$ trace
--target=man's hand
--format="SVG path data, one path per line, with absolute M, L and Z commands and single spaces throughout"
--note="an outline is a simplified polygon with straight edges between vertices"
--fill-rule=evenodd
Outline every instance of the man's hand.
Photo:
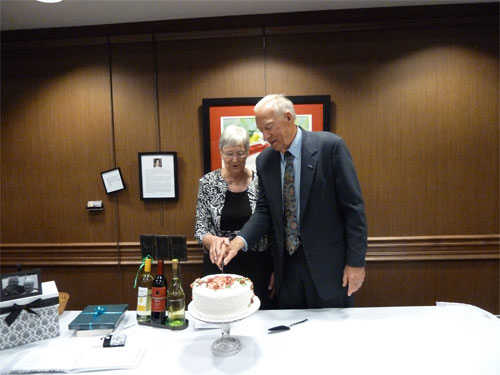
M 360 289 L 364 281 L 365 277 L 365 267 L 353 267 L 346 265 L 344 270 L 343 277 L 343 281 L 342 286 L 345 287 L 348 285 L 348 296 L 350 296 L 355 292 Z
M 276 293 L 274 284 L 275 286 L 274 272 L 273 272 L 270 277 L 270 280 L 268 286 L 268 290 L 270 291 L 269 298 L 270 300 L 274 299 Z
M 237 254 L 240 249 L 244 247 L 244 243 L 242 239 L 236 236 L 234 239 L 229 242 L 229 244 L 224 244 L 218 249 L 216 263 L 218 267 L 222 270 L 223 265 L 227 265 Z

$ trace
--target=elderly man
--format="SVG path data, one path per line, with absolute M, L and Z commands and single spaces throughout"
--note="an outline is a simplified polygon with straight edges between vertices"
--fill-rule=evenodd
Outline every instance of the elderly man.
M 17 276 L 10 276 L 8 280 L 7 286 L 2 291 L 4 296 L 9 296 L 21 294 L 25 293 L 25 290 L 23 286 L 19 284 L 19 277 Z
M 279 308 L 288 309 L 301 308 L 344 307 L 352 306 L 352 294 L 360 288 L 365 278 L 365 259 L 367 244 L 366 220 L 361 190 L 351 156 L 343 140 L 335 134 L 328 132 L 308 132 L 295 125 L 295 110 L 292 102 L 282 95 L 268 95 L 259 101 L 255 108 L 257 126 L 270 146 L 258 156 L 256 164 L 261 187 L 255 212 L 244 226 L 237 237 L 219 247 L 216 262 L 220 266 L 228 264 L 239 251 L 252 247 L 272 226 L 274 230 L 277 248 L 274 255 L 274 284 Z

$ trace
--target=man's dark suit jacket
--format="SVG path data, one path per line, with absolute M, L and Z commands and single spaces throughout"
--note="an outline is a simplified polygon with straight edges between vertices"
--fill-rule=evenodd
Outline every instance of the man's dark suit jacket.
M 342 138 L 330 132 L 311 132 L 302 130 L 300 196 L 300 234 L 307 263 L 318 294 L 323 300 L 328 300 L 346 295 L 347 289 L 342 287 L 343 270 L 346 264 L 355 267 L 365 267 L 365 257 L 367 246 L 367 234 L 363 200 L 359 183 L 351 156 Z M 239 233 L 247 242 L 250 249 L 273 225 L 277 248 L 274 255 L 275 288 L 279 294 L 283 271 L 283 258 L 285 249 L 282 198 L 282 186 L 280 168 L 280 153 L 268 147 L 257 157 L 256 164 L 260 187 L 259 196 L 255 212 Z

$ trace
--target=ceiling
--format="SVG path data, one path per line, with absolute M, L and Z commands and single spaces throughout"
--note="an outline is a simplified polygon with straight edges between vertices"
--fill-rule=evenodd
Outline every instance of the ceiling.
M 462 3 L 494 2 L 494 0 L 466 0 L 458 1 L 442 0 L 320 0 L 160 0 L 64 0 L 56 4 L 41 3 L 35 0 L 0 0 L 1 30 L 9 30 L 32 29 L 137 22 L 192 18 L 276 13 L 376 7 L 427 5 Z

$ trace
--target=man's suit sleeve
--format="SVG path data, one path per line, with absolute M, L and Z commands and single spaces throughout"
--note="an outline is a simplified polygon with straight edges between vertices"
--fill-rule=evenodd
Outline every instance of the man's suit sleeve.
M 250 249 L 255 246 L 262 237 L 270 231 L 271 225 L 271 218 L 263 181 L 258 171 L 259 177 L 258 198 L 256 203 L 256 207 L 254 212 L 241 230 L 238 235 L 244 238 L 247 243 L 247 248 Z
M 361 267 L 365 266 L 365 258 L 367 247 L 367 232 L 365 212 L 361 189 L 352 158 L 347 147 L 342 139 L 339 139 L 335 147 L 333 160 L 335 177 L 336 190 L 339 207 L 344 218 L 346 239 L 347 257 L 346 264 L 355 267 Z

